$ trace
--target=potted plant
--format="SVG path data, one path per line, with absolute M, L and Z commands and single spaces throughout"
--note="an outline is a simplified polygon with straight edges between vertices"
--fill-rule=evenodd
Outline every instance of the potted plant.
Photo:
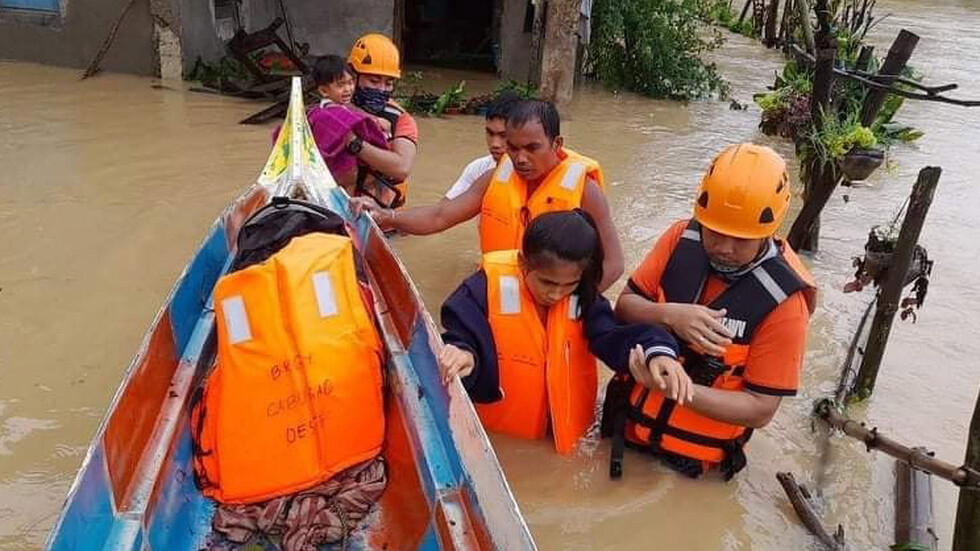
M 884 162 L 884 150 L 878 147 L 878 141 L 871 129 L 859 123 L 855 115 L 842 120 L 833 117 L 826 121 L 819 131 L 811 130 L 808 141 L 813 147 L 814 152 L 821 160 L 834 162 L 849 182 L 864 181 Z

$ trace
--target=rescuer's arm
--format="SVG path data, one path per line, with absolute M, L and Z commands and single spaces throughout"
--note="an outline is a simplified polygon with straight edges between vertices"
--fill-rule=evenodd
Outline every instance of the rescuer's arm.
M 779 407 L 782 398 L 778 396 L 762 394 L 746 390 L 725 390 L 695 385 L 693 400 L 686 406 L 707 417 L 727 423 L 754 428 L 762 428 L 770 422 Z
M 390 144 L 390 149 L 379 147 L 365 141 L 356 157 L 372 169 L 396 181 L 403 181 L 409 178 L 417 152 L 417 145 L 408 138 L 395 138 Z
M 698 347 L 709 355 L 722 356 L 726 346 L 731 344 L 731 332 L 718 321 L 726 315 L 726 310 L 714 310 L 702 305 L 677 303 L 666 303 L 656 302 L 643 296 L 631 285 L 626 285 L 617 300 L 616 313 L 620 320 L 627 322 L 655 324 L 668 328 L 680 339 Z
M 589 213 L 596 223 L 605 256 L 603 264 L 603 278 L 599 285 L 600 292 L 606 290 L 624 274 L 625 264 L 623 249 L 614 225 L 606 197 L 596 182 L 590 178 L 586 181 L 582 199 L 582 209 Z
M 351 208 L 355 215 L 365 212 L 369 213 L 382 228 L 396 230 L 413 235 L 427 235 L 440 232 L 472 218 L 481 211 L 483 195 L 492 176 L 492 172 L 488 172 L 476 181 L 465 193 L 451 200 L 441 200 L 436 203 L 423 206 L 397 210 L 382 208 L 372 199 L 365 197 L 351 197 Z
M 607 300 L 600 295 L 584 315 L 583 323 L 585 335 L 589 343 L 590 352 L 606 365 L 619 373 L 631 374 L 640 384 L 663 391 L 666 395 L 684 404 L 691 396 L 693 383 L 677 360 L 677 343 L 669 333 L 659 327 L 643 324 L 618 324 Z

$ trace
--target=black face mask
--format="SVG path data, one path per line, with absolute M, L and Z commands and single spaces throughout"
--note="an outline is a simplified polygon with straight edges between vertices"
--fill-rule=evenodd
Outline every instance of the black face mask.
M 370 113 L 376 114 L 380 114 L 388 104 L 392 93 L 390 92 L 369 88 L 357 87 L 352 98 L 352 103 Z

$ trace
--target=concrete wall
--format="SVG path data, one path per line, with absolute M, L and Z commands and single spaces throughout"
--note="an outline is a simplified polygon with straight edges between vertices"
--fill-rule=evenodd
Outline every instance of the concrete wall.
M 189 75 L 197 59 L 200 58 L 206 61 L 213 61 L 225 56 L 225 48 L 216 31 L 213 10 L 213 2 L 209 0 L 181 0 L 180 33 L 184 75 Z
M 523 29 L 528 0 L 503 0 L 503 9 L 500 32 L 500 44 L 499 73 L 504 78 L 523 82 L 527 81 L 530 64 L 531 33 L 525 33 Z
M 88 65 L 101 46 L 113 23 L 129 0 L 62 0 L 62 16 L 41 16 L 31 12 L 11 10 L 0 10 L 0 58 L 82 68 Z M 157 73 L 158 59 L 149 2 L 137 1 L 121 25 L 111 48 L 104 58 L 101 66 L 104 70 L 152 75 Z
M 296 41 L 310 43 L 310 55 L 338 54 L 346 56 L 355 39 L 368 32 L 379 32 L 391 37 L 393 30 L 394 0 L 293 0 L 286 3 L 290 22 Z M 253 30 L 267 26 L 279 13 L 279 0 L 246 0 L 243 4 L 246 28 Z M 285 38 L 285 28 L 280 31 Z
M 346 55 L 357 37 L 368 32 L 380 32 L 390 36 L 392 32 L 395 0 L 290 0 L 286 5 L 295 40 L 310 43 L 310 55 L 338 54 Z M 198 57 L 206 61 L 213 61 L 225 55 L 224 45 L 215 27 L 213 4 L 211 0 L 182 0 L 181 17 L 182 32 L 181 45 L 183 53 L 185 74 L 191 69 Z M 268 26 L 280 13 L 278 0 L 243 0 L 241 6 L 241 21 L 245 29 L 251 32 Z M 285 27 L 280 27 L 280 36 L 287 38 Z

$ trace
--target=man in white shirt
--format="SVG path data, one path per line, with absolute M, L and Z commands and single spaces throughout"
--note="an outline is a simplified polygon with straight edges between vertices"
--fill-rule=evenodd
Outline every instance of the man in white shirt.
M 507 118 L 511 108 L 521 99 L 516 93 L 504 92 L 496 97 L 489 105 L 485 117 L 485 136 L 489 152 L 489 155 L 475 159 L 466 166 L 453 186 L 447 191 L 443 200 L 450 200 L 464 193 L 477 180 L 486 173 L 495 169 L 499 160 L 506 152 L 506 141 L 505 134 Z

